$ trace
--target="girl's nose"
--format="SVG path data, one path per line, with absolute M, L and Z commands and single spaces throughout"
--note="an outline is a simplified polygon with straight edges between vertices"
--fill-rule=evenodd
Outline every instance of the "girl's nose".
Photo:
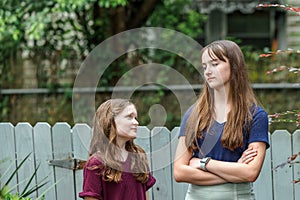
M 204 73 L 207 75 L 211 74 L 212 72 L 211 73 L 211 69 L 212 68 L 208 67 L 206 68 Z
M 134 117 L 133 122 L 134 124 L 138 125 L 139 123 L 137 119 L 135 118 Z

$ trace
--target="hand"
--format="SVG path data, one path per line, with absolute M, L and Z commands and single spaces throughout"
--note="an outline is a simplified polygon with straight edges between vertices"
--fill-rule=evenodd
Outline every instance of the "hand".
M 199 169 L 200 167 L 200 159 L 198 158 L 192 158 L 191 160 L 190 158 L 189 165 L 190 166 L 194 168 Z
M 238 163 L 242 163 L 247 164 L 251 162 L 254 158 L 256 155 L 257 157 L 257 150 L 252 148 L 253 147 L 250 147 L 244 151 L 241 157 L 238 161 Z

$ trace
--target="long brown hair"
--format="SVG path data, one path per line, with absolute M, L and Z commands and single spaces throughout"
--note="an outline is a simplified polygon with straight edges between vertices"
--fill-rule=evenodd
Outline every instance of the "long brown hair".
M 117 156 L 120 155 L 120 149 L 117 144 L 117 134 L 115 120 L 115 116 L 122 112 L 128 105 L 135 105 L 128 100 L 124 99 L 110 99 L 100 105 L 96 112 L 94 119 L 93 134 L 90 147 L 90 155 L 98 155 L 101 159 L 103 166 L 98 166 L 98 168 L 104 168 L 103 172 L 103 176 L 104 180 L 109 181 L 119 182 L 121 180 L 122 170 L 122 163 L 118 161 Z M 149 177 L 149 173 L 147 158 L 144 150 L 133 142 L 133 140 L 126 141 L 125 147 L 128 152 L 131 159 L 131 171 L 138 181 L 143 183 L 147 181 Z
M 227 115 L 227 119 L 221 140 L 223 147 L 233 150 L 236 148 L 243 146 L 243 126 L 249 129 L 252 118 L 252 114 L 251 110 L 252 106 L 256 106 L 257 102 L 249 80 L 246 65 L 242 51 L 236 43 L 226 40 L 220 40 L 212 43 L 203 48 L 201 52 L 201 58 L 204 51 L 207 51 L 209 55 L 213 58 L 217 57 L 219 59 L 226 62 L 225 58 L 228 59 L 230 67 L 230 75 L 229 88 L 228 101 L 230 105 L 230 110 Z M 191 151 L 198 148 L 197 138 L 203 138 L 202 132 L 210 127 L 213 120 L 214 110 L 214 96 L 213 89 L 209 87 L 205 81 L 204 87 L 199 97 L 194 106 L 186 125 L 185 131 L 186 135 L 186 145 L 189 149 Z

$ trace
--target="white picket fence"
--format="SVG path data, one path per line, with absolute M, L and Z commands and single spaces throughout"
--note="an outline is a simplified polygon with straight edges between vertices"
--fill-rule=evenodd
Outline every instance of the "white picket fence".
M 25 156 L 29 154 L 29 158 L 19 170 L 17 176 L 11 181 L 10 186 L 16 186 L 15 191 L 21 192 L 24 188 L 27 180 L 33 174 L 36 167 L 40 165 L 34 181 L 36 183 L 40 182 L 45 176 L 49 182 L 35 194 L 33 195 L 33 199 L 45 193 L 45 200 L 66 200 L 79 199 L 78 194 L 81 190 L 83 178 L 81 169 L 72 169 L 72 167 L 76 167 L 73 161 L 86 160 L 88 156 L 88 149 L 91 136 L 91 128 L 85 124 L 77 124 L 73 127 L 65 123 L 58 123 L 51 127 L 48 123 L 39 122 L 33 127 L 28 123 L 24 123 L 18 123 L 15 127 L 10 123 L 0 123 L 0 178 L 1 186 L 6 180 L 10 174 Z M 268 149 L 264 165 L 258 180 L 254 184 L 254 190 L 257 200 L 283 200 L 281 199 L 293 200 L 300 199 L 300 183 L 294 185 L 291 181 L 300 177 L 300 166 L 299 164 L 271 170 L 276 166 L 286 161 L 289 156 L 300 151 L 300 129 L 291 134 L 284 130 L 278 130 L 270 135 L 271 148 Z M 156 127 L 150 130 L 146 127 L 139 127 L 136 142 L 146 150 L 153 174 L 156 178 L 157 182 L 151 190 L 150 193 L 152 200 L 183 200 L 187 186 L 187 184 L 179 183 L 175 182 L 172 175 L 174 155 L 177 143 L 179 127 L 175 128 L 171 131 L 164 127 Z

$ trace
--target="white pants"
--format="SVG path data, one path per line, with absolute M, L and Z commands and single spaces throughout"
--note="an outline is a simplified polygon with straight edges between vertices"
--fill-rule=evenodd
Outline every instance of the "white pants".
M 208 186 L 201 186 L 197 185 L 189 184 L 185 199 L 186 200 L 255 200 L 255 198 L 252 187 L 252 183 L 227 183 L 223 184 Z

